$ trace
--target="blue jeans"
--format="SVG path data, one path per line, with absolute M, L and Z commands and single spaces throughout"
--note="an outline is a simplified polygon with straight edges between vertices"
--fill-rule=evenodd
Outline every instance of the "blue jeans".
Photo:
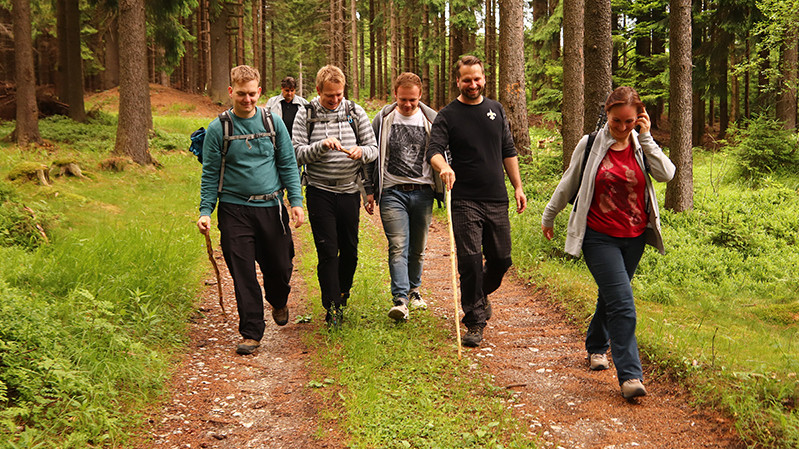
M 403 191 L 388 188 L 382 192 L 380 200 L 380 212 L 383 228 L 388 241 L 389 265 L 391 280 L 391 292 L 396 305 L 400 300 L 406 302 L 410 291 L 418 289 L 421 284 L 424 254 L 429 228 L 432 218 L 432 207 L 434 196 L 433 190 L 427 186 L 419 190 Z
M 587 265 L 598 286 L 598 296 L 596 310 L 588 329 L 585 346 L 588 353 L 605 353 L 610 348 L 620 384 L 629 379 L 643 379 L 641 366 L 635 333 L 636 323 L 636 313 L 631 281 L 644 250 L 645 242 L 644 235 L 632 238 L 616 238 L 587 228 L 582 247 L 583 255 Z

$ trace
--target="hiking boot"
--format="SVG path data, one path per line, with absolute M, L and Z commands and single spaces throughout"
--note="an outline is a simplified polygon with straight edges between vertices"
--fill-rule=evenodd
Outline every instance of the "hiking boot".
M 248 355 L 253 353 L 260 345 L 259 341 L 251 339 L 245 339 L 237 345 L 236 352 L 241 355 Z
M 490 301 L 489 300 L 486 295 L 485 299 L 484 297 L 485 303 L 485 317 L 486 321 L 491 319 L 493 314 L 492 306 Z
M 272 316 L 275 323 L 279 326 L 283 326 L 288 323 L 289 315 L 289 311 L 287 306 L 277 309 L 273 308 L 272 312 Z
M 392 307 L 388 314 L 389 317 L 398 322 L 405 321 L 408 319 L 409 313 L 408 307 L 404 304 L 400 304 Z
M 604 353 L 596 353 L 592 354 L 589 354 L 589 365 L 590 370 L 597 371 L 605 370 L 609 369 L 609 363 L 607 355 Z
M 462 342 L 463 345 L 469 347 L 478 347 L 483 339 L 483 327 L 479 326 L 470 326 L 465 336 L 463 337 Z
M 640 379 L 627 379 L 621 386 L 621 392 L 623 397 L 628 400 L 641 396 L 645 396 L 647 392 Z
M 409 295 L 409 300 L 410 298 L 409 304 L 412 309 L 426 309 L 427 305 L 421 296 L 418 291 L 412 291 Z

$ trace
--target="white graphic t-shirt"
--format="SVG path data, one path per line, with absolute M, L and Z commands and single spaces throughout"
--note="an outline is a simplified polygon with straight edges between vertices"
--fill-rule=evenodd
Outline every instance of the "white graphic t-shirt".
M 394 110 L 394 120 L 389 133 L 386 160 L 384 167 L 384 173 L 383 188 L 389 188 L 398 184 L 434 184 L 432 176 L 432 169 L 425 159 L 425 150 L 426 134 L 424 124 L 425 118 L 420 108 L 413 116 L 407 117 Z

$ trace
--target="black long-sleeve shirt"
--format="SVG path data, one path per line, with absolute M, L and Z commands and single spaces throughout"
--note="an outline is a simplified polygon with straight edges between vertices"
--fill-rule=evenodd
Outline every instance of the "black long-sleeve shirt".
M 485 97 L 479 105 L 467 105 L 455 99 L 439 112 L 432 126 L 429 145 L 426 155 L 428 162 L 436 154 L 444 155 L 444 151 L 448 146 L 451 156 L 450 164 L 457 179 L 452 190 L 452 198 L 494 202 L 509 202 L 504 177 L 503 159 L 517 155 L 504 109 L 500 103 Z

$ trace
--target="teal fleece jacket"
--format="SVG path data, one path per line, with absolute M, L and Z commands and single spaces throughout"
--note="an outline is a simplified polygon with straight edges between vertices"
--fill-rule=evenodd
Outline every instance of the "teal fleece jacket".
M 210 216 L 218 201 L 227 203 L 260 207 L 269 207 L 281 204 L 282 196 L 269 201 L 257 200 L 247 201 L 251 195 L 270 194 L 284 188 L 292 207 L 302 207 L 302 194 L 299 173 L 293 146 L 286 127 L 282 119 L 273 114 L 277 148 L 276 152 L 269 136 L 247 141 L 241 140 L 230 141 L 226 162 L 222 192 L 217 193 L 221 163 L 221 152 L 223 145 L 223 129 L 218 117 L 209 124 L 203 146 L 203 165 L 201 181 L 201 189 L 200 214 Z M 233 135 L 243 135 L 265 132 L 262 117 L 263 109 L 259 107 L 253 117 L 245 119 L 239 117 L 230 111 L 233 123 Z

